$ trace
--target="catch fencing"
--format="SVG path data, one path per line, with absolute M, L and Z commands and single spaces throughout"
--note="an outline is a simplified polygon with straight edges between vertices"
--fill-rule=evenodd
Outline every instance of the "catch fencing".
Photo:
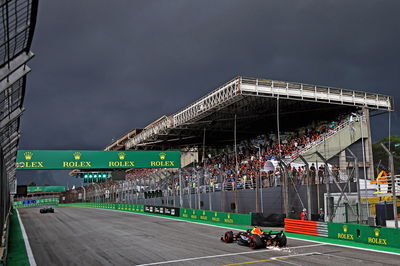
M 252 223 L 252 214 L 243 214 L 227 213 L 211 211 L 200 210 L 194 209 L 178 208 L 161 206 L 145 205 L 139 204 L 126 204 L 106 203 L 86 202 L 84 203 L 74 203 L 60 204 L 60 206 L 64 206 L 85 207 L 93 208 L 108 209 L 131 212 L 142 213 L 150 213 L 158 215 L 167 216 L 173 216 L 180 217 L 186 220 L 197 221 L 201 221 L 205 222 L 240 225 L 246 225 L 250 226 Z

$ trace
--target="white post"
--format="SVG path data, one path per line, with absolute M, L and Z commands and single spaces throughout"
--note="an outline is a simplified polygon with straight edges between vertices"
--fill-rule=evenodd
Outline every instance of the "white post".
M 82 186 L 83 190 L 83 200 L 85 203 L 86 199 L 86 190 L 84 186 Z
M 261 165 L 262 167 L 261 159 L 262 161 L 261 156 L 261 151 L 260 146 L 257 146 L 258 150 L 259 157 L 260 163 L 259 174 L 260 190 L 261 206 L 261 212 L 262 214 L 264 209 L 263 202 L 263 184 L 261 176 Z
M 363 127 L 364 119 L 364 110 L 362 111 L 361 122 L 361 135 L 362 147 L 363 165 L 363 169 L 365 185 L 364 186 L 365 190 L 365 194 L 367 205 L 368 218 L 370 215 L 370 211 L 368 197 L 367 184 L 366 169 L 365 154 L 364 137 Z
M 182 190 L 182 176 L 180 168 L 178 171 L 179 173 L 179 188 L 180 202 L 180 206 L 182 209 L 183 205 Z

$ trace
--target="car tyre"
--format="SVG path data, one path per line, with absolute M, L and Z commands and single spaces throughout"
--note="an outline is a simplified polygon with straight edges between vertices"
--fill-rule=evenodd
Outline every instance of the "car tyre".
M 226 243 L 232 243 L 233 241 L 233 232 L 231 231 L 227 231 L 224 235 L 223 241 Z
M 257 249 L 265 247 L 265 245 L 261 238 L 259 237 L 261 236 L 255 235 L 251 237 L 250 242 L 250 248 L 255 249 Z
M 281 248 L 286 246 L 287 244 L 287 239 L 285 234 L 282 234 L 278 243 L 278 246 Z

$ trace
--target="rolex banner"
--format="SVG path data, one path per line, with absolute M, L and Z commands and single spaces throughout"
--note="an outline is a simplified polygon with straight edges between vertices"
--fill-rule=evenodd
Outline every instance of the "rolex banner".
M 338 239 L 356 242 L 380 246 L 400 248 L 400 229 L 389 228 L 379 227 L 373 227 L 365 225 L 351 224 L 334 223 L 330 222 L 328 225 L 328 230 L 329 238 L 333 238 Z
M 60 150 L 19 150 L 17 157 L 17 169 L 20 170 L 42 169 L 40 170 L 51 169 L 106 169 L 129 168 L 180 168 L 180 151 L 82 151 Z

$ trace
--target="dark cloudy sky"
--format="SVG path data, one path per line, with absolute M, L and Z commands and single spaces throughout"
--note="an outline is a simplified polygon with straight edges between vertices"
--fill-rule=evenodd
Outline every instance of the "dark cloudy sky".
M 99 0 L 72 1 L 44 0 L 40 2 L 32 50 L 36 55 L 29 64 L 32 70 L 28 78 L 22 127 L 21 149 L 102 149 L 114 139 L 133 128 L 143 127 L 160 116 L 172 113 L 227 81 L 238 75 L 333 86 L 392 95 L 397 99 L 400 92 L 400 0 L 358 0 L 302 1 L 232 0 L 117 0 L 113 1 Z M 19 173 L 19 184 L 34 180 L 56 184 L 76 182 L 73 178 L 53 172 Z M 373 140 L 388 135 L 387 114 L 373 120 Z M 400 134 L 399 117 L 395 112 L 392 116 L 392 134 Z M 41 180 L 38 175 L 45 175 Z

